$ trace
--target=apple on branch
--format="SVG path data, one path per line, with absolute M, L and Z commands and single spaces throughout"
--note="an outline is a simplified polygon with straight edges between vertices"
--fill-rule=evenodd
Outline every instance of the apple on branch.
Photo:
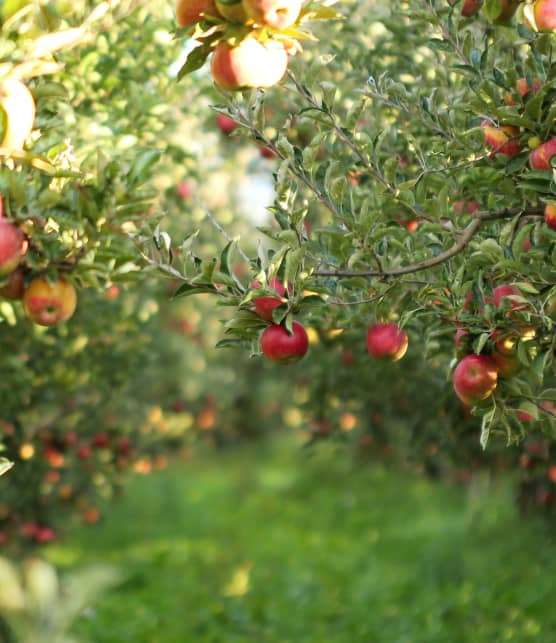
M 285 29 L 295 23 L 299 15 L 301 8 L 301 0 L 242 0 L 243 7 L 248 17 L 256 24 L 263 27 L 270 27 L 277 30 Z
M 369 354 L 374 358 L 394 362 L 402 358 L 406 353 L 408 346 L 408 335 L 403 331 L 394 323 L 378 323 L 372 325 L 367 332 L 367 346 Z
M 552 156 L 556 155 L 556 137 L 541 144 L 532 151 L 529 156 L 529 162 L 532 169 L 539 170 L 550 170 L 551 166 L 550 161 Z
M 176 21 L 179 27 L 183 27 L 190 26 L 202 20 L 203 14 L 217 16 L 218 12 L 213 0 L 177 0 L 176 5 Z
M 21 230 L 16 225 L 2 218 L 0 220 L 0 277 L 4 277 L 14 272 L 20 262 L 23 252 L 24 236 Z
M 510 157 L 515 156 L 521 152 L 522 147 L 517 138 L 519 135 L 519 129 L 513 126 L 502 126 L 498 127 L 491 124 L 489 120 L 483 120 L 481 127 L 482 127 L 486 145 L 493 148 L 490 158 L 495 158 L 500 154 L 504 154 Z
M 264 355 L 271 361 L 281 364 L 291 364 L 297 362 L 302 359 L 307 352 L 309 347 L 309 339 L 304 327 L 299 322 L 293 321 L 291 334 L 284 325 L 279 325 L 273 324 L 267 327 L 263 332 L 261 336 L 261 349 Z
M 61 278 L 53 283 L 48 282 L 44 277 L 36 277 L 25 291 L 23 300 L 26 313 L 31 320 L 39 325 L 50 326 L 68 320 L 75 312 L 77 301 L 77 294 L 73 284 Z
M 453 384 L 456 394 L 463 403 L 472 406 L 476 405 L 490 396 L 497 386 L 498 372 L 496 365 L 492 359 L 485 355 L 470 354 L 460 360 L 455 369 L 453 375 Z

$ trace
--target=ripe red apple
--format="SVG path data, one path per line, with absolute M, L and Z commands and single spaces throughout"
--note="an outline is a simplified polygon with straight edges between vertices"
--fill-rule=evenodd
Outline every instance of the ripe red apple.
M 538 31 L 545 32 L 556 32 L 556 2 L 553 0 L 535 0 L 533 8 L 533 12 L 536 28 Z
M 4 219 L 0 219 L 0 277 L 6 276 L 14 271 L 18 265 L 23 254 L 22 250 L 24 239 L 22 231 L 15 225 Z
M 242 4 L 241 0 L 231 3 L 224 3 L 219 0 L 215 0 L 216 7 L 219 14 L 229 22 L 239 24 L 243 24 L 247 21 L 248 17 Z
M 493 288 L 493 302 L 496 307 L 499 308 L 503 305 L 504 300 L 510 296 L 524 297 L 522 293 L 517 287 L 509 285 L 501 285 Z M 527 304 L 518 302 L 513 300 L 509 300 L 509 305 L 511 310 L 523 310 L 527 309 Z
M 374 358 L 395 362 L 402 358 L 406 353 L 408 346 L 408 335 L 403 331 L 394 323 L 388 323 L 386 324 L 375 324 L 370 327 L 367 332 L 367 346 L 369 354 Z
M 284 302 L 283 298 L 285 294 L 286 290 L 282 283 L 276 278 L 270 280 L 269 285 L 270 288 L 275 290 L 280 297 L 280 298 L 268 296 L 266 297 L 258 297 L 253 300 L 256 312 L 261 318 L 267 321 L 272 321 L 272 316 L 273 310 L 279 306 Z M 258 287 L 258 282 L 253 282 L 254 287 Z
M 522 366 L 516 354 L 512 355 L 503 354 L 495 350 L 491 353 L 491 357 L 496 366 L 498 373 L 501 377 L 511 377 L 517 374 L 521 370 Z
M 483 120 L 482 127 L 486 145 L 493 148 L 493 151 L 489 157 L 494 158 L 500 154 L 504 154 L 510 157 L 515 156 L 521 152 L 522 147 L 516 137 L 519 137 L 519 129 L 512 126 L 502 126 L 498 127 L 491 124 L 488 120 Z
M 181 181 L 176 187 L 176 191 L 179 198 L 185 200 L 191 197 L 193 193 L 192 189 L 189 183 L 185 181 Z
M 202 20 L 202 14 L 217 16 L 218 12 L 213 0 L 177 0 L 176 5 L 176 20 L 179 27 L 184 27 L 192 25 Z
M 252 19 L 258 26 L 267 26 L 277 30 L 284 29 L 292 25 L 296 21 L 301 9 L 301 0 L 243 0 L 243 6 L 248 17 Z
M 292 327 L 292 334 L 290 334 L 284 326 L 274 324 L 266 328 L 263 332 L 261 338 L 261 348 L 264 355 L 270 360 L 282 364 L 289 364 L 294 363 L 302 359 L 307 352 L 309 347 L 309 342 L 307 334 L 304 327 L 299 323 L 294 321 Z
M 550 204 L 546 204 L 544 212 L 544 220 L 547 226 L 556 231 L 556 206 Z
M 108 435 L 104 432 L 99 432 L 93 436 L 92 445 L 98 448 L 106 448 L 109 443 L 109 439 Z
M 526 78 L 519 78 L 516 82 L 515 90 L 521 98 L 525 97 L 530 91 L 534 96 L 542 86 L 542 82 L 538 79 L 533 79 L 533 87 L 529 86 L 528 82 Z M 506 105 L 511 106 L 517 105 L 515 99 L 514 101 L 513 93 L 508 91 L 505 96 L 505 101 Z
M 556 153 L 556 137 L 543 143 L 531 152 L 529 156 L 529 162 L 532 169 L 539 170 L 551 170 L 550 160 Z
M 76 454 L 79 459 L 85 460 L 89 458 L 91 458 L 90 457 L 92 453 L 91 447 L 88 445 L 80 445 L 76 450 Z
M 519 5 L 519 0 L 501 0 L 500 12 L 494 21 L 498 24 L 507 24 L 513 17 L 516 12 Z
M 454 203 L 454 210 L 457 215 L 462 214 L 464 211 L 470 214 L 474 213 L 476 211 L 480 208 L 480 204 L 477 202 L 467 202 L 463 200 L 459 200 Z
M 278 157 L 277 156 L 277 154 L 270 148 L 264 145 L 259 145 L 259 151 L 260 155 L 264 158 L 270 159 Z
M 38 527 L 38 528 L 34 537 L 35 541 L 39 543 L 47 543 L 53 541 L 55 537 L 55 533 L 53 529 L 49 527 L 43 526 L 45 527 Z
M 224 90 L 238 90 L 244 88 L 268 88 L 278 83 L 285 74 L 288 63 L 288 55 L 282 43 L 277 41 L 268 41 L 263 44 L 252 37 L 248 37 L 233 47 L 223 40 L 216 46 L 211 61 L 211 70 L 215 83 Z
M 482 5 L 482 2 L 478 0 L 464 0 L 464 2 L 461 11 L 461 15 L 464 17 L 470 17 L 477 14 L 479 12 Z
M 76 291 L 73 284 L 63 279 L 59 279 L 52 284 L 42 277 L 37 277 L 30 284 L 24 294 L 24 307 L 29 318 L 38 325 L 49 326 L 68 320 L 75 312 L 77 301 Z
M 9 275 L 6 285 L 0 288 L 0 296 L 12 300 L 21 300 L 23 297 L 25 288 L 23 274 L 20 269 L 17 269 Z
M 220 113 L 216 115 L 216 123 L 221 132 L 228 135 L 240 125 L 230 117 L 224 114 Z
M 463 403 L 473 406 L 490 396 L 493 392 L 497 385 L 498 372 L 495 364 L 489 356 L 472 354 L 466 356 L 460 360 L 455 369 L 453 375 L 453 384 L 455 392 Z

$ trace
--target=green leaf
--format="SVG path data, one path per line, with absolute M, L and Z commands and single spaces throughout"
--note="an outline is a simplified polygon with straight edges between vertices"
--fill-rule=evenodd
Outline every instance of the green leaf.
M 179 81 L 187 75 L 199 69 L 203 66 L 213 49 L 212 42 L 209 40 L 205 40 L 202 44 L 194 48 L 189 54 L 184 64 L 180 69 L 177 75 L 177 81 Z

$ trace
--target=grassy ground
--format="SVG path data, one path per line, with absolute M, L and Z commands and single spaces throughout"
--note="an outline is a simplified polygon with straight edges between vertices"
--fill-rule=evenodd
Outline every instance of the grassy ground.
M 122 567 L 129 576 L 122 586 L 104 595 L 77 625 L 75 633 L 96 643 L 437 643 L 556 642 L 556 544 L 545 525 L 533 519 L 522 520 L 515 514 L 507 489 L 478 484 L 467 490 L 431 483 L 407 474 L 390 472 L 379 465 L 359 465 L 331 450 L 312 456 L 294 445 L 280 444 L 207 456 L 133 482 L 126 497 L 113 506 L 101 527 L 82 529 L 68 546 L 50 549 L 50 558 L 59 564 L 72 566 L 96 560 L 109 561 Z

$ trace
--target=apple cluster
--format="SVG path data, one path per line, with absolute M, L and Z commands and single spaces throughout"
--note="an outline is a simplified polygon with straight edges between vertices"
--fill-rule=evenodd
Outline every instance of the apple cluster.
M 498 4 L 493 4 L 496 8 L 496 14 L 487 16 L 496 24 L 508 24 L 513 18 L 521 4 L 523 5 L 522 14 L 522 18 L 526 26 L 534 31 L 544 33 L 556 33 L 556 0 L 535 0 L 532 2 L 522 3 L 518 0 L 499 0 Z M 460 11 L 461 17 L 470 18 L 476 16 L 480 11 L 484 4 L 483 0 L 464 0 Z M 456 0 L 449 0 L 450 5 L 456 4 Z
M 455 335 L 456 352 L 460 358 L 453 372 L 453 384 L 455 392 L 462 402 L 470 407 L 478 405 L 491 396 L 497 387 L 499 378 L 509 378 L 515 376 L 523 367 L 518 355 L 518 347 L 520 343 L 529 342 L 536 338 L 537 332 L 518 315 L 527 312 L 528 306 L 522 292 L 515 286 L 504 284 L 493 288 L 491 297 L 484 297 L 484 306 L 490 305 L 494 308 L 495 314 L 502 321 L 489 329 L 489 338 L 479 353 L 473 352 L 472 346 L 475 335 L 465 328 L 458 328 Z M 464 311 L 472 311 L 480 316 L 483 312 L 483 306 L 476 303 L 473 293 L 468 293 L 464 307 Z M 512 322 L 506 328 L 503 323 Z
M 77 294 L 74 285 L 69 281 L 63 278 L 59 278 L 52 282 L 41 275 L 28 279 L 22 262 L 29 247 L 29 242 L 24 233 L 16 224 L 2 217 L 0 221 L 0 279 L 4 282 L 0 289 L 0 296 L 10 300 L 22 300 L 25 312 L 33 322 L 43 326 L 51 326 L 67 320 L 74 314 L 77 303 Z
M 192 55 L 194 62 L 186 62 L 185 67 L 191 70 L 200 66 L 210 54 L 210 67 L 214 82 L 222 89 L 230 91 L 253 88 L 267 88 L 278 84 L 287 71 L 289 56 L 297 53 L 301 47 L 296 39 L 296 26 L 302 13 L 302 0 L 176 0 L 176 20 L 179 28 L 189 28 L 189 32 L 200 44 Z

